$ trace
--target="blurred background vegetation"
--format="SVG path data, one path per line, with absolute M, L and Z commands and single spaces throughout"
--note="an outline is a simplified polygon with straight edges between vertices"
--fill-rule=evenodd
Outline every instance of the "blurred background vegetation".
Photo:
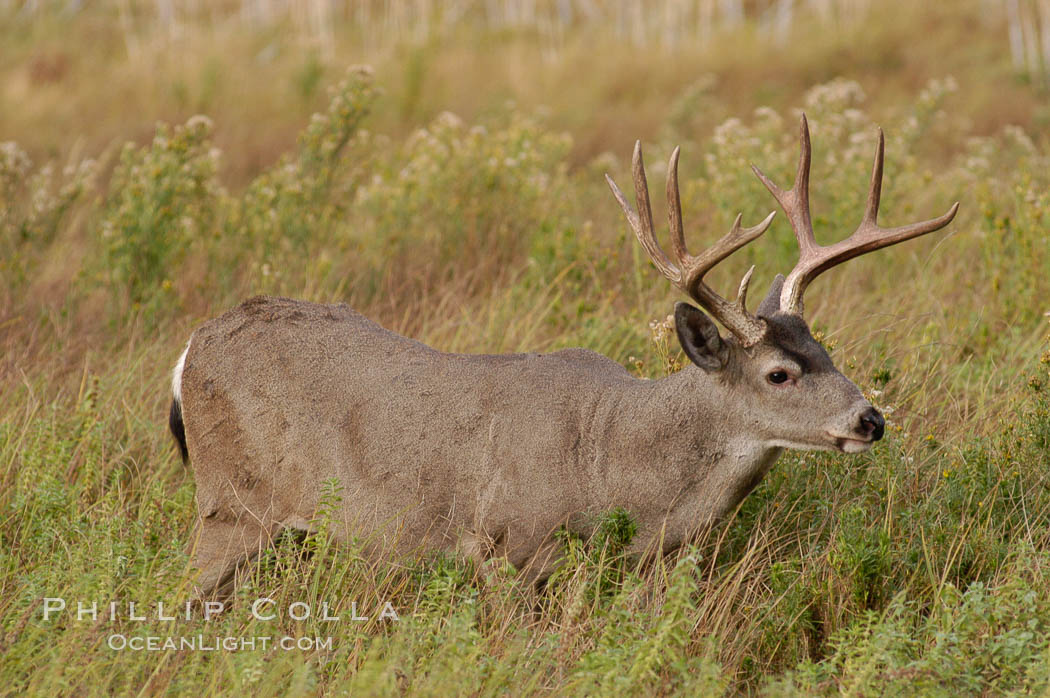
M 189 691 L 420 693 L 834 693 L 1043 691 L 1050 680 L 1050 408 L 1050 235 L 1050 4 L 1041 0 L 963 0 L 953 3 L 847 0 L 593 0 L 320 2 L 87 1 L 18 3 L 0 2 L 0 593 L 0 690 L 69 693 Z M 385 598 L 407 614 L 400 625 L 339 626 L 334 653 L 113 653 L 104 644 L 110 632 L 146 632 L 141 625 L 42 621 L 38 608 L 43 595 L 110 601 L 184 596 L 194 485 L 165 432 L 169 370 L 195 326 L 256 292 L 351 304 L 385 326 L 452 352 L 544 351 L 578 345 L 604 352 L 643 377 L 658 378 L 682 363 L 665 321 L 676 295 L 640 252 L 603 180 L 605 171 L 626 185 L 632 142 L 642 139 L 655 192 L 673 145 L 682 144 L 682 192 L 689 243 L 697 250 L 727 230 L 738 210 L 751 225 L 776 205 L 748 169 L 752 161 L 784 184 L 793 175 L 801 110 L 814 131 L 813 207 L 820 240 L 844 238 L 859 222 L 878 124 L 887 132 L 887 170 L 881 222 L 892 225 L 940 214 L 959 199 L 960 215 L 946 231 L 856 260 L 821 277 L 807 296 L 807 317 L 840 366 L 886 412 L 889 436 L 864 456 L 788 454 L 727 524 L 676 559 L 641 571 L 622 558 L 623 512 L 612 512 L 594 541 L 566 541 L 566 561 L 535 610 L 509 572 L 476 574 L 459 560 L 426 561 L 413 571 L 371 562 L 318 536 L 267 558 L 243 594 L 312 602 Z M 780 216 L 770 231 L 712 272 L 712 284 L 728 293 L 751 263 L 757 289 L 792 266 L 798 250 Z M 179 634 L 257 635 L 262 630 L 234 612 L 218 622 L 180 624 Z M 322 623 L 283 620 L 281 632 L 331 635 Z

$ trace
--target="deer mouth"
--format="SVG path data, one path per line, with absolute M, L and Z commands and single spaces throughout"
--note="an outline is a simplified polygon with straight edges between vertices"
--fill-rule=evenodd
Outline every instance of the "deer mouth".
M 873 440 L 865 440 L 846 437 L 836 437 L 830 434 L 834 440 L 836 448 L 842 452 L 852 454 L 865 452 L 871 448 Z

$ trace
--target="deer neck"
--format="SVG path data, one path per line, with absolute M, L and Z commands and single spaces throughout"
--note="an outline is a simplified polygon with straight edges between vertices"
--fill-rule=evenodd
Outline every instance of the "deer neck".
M 645 495 L 662 497 L 686 519 L 701 523 L 706 519 L 718 519 L 733 509 L 761 480 L 783 450 L 763 442 L 753 429 L 753 420 L 729 385 L 691 364 L 681 371 L 656 381 L 644 381 L 634 410 L 630 410 L 624 432 L 633 443 L 628 451 L 648 456 L 635 459 L 628 467 L 652 470 L 652 481 L 662 483 L 664 491 Z

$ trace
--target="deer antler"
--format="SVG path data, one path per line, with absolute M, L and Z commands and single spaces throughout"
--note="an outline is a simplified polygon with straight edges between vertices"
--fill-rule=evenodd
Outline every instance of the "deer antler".
M 781 311 L 802 315 L 804 292 L 811 281 L 826 270 L 856 256 L 936 231 L 951 222 L 959 206 L 958 201 L 943 216 L 925 221 L 888 229 L 880 227 L 877 223 L 882 184 L 884 153 L 884 136 L 880 127 L 866 208 L 861 223 L 854 233 L 844 240 L 829 246 L 819 246 L 815 240 L 809 209 L 809 178 L 811 158 L 811 146 L 807 118 L 802 114 L 800 129 L 801 151 L 795 181 L 790 191 L 782 190 L 752 164 L 753 171 L 776 199 L 788 217 L 800 248 L 799 260 L 784 282 L 780 302 Z
M 706 272 L 740 248 L 763 234 L 773 219 L 775 212 L 770 213 L 762 222 L 752 228 L 742 228 L 740 213 L 736 218 L 730 231 L 713 246 L 697 256 L 689 255 L 685 245 L 677 172 L 680 149 L 676 146 L 669 160 L 666 187 L 671 244 L 675 262 L 671 261 L 656 240 L 640 141 L 635 144 L 633 156 L 633 173 L 638 212 L 634 211 L 619 188 L 607 173 L 606 179 L 639 241 L 661 273 L 708 311 L 747 346 L 757 343 L 765 333 L 765 323 L 748 312 L 746 308 L 746 294 L 754 266 L 747 272 L 740 283 L 736 300 L 731 302 L 718 295 L 702 280 Z

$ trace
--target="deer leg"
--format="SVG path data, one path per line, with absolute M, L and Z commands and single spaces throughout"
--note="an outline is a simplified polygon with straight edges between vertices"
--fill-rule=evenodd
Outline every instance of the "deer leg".
M 546 539 L 529 559 L 521 569 L 521 578 L 532 588 L 541 588 L 562 559 L 562 547 L 559 541 L 552 539 Z
M 199 518 L 190 542 L 189 551 L 199 572 L 194 589 L 198 598 L 208 599 L 227 595 L 237 587 L 236 573 L 246 562 L 256 557 L 265 549 L 273 544 L 273 531 L 268 530 L 247 513 L 233 520 L 220 518 L 215 515 Z

